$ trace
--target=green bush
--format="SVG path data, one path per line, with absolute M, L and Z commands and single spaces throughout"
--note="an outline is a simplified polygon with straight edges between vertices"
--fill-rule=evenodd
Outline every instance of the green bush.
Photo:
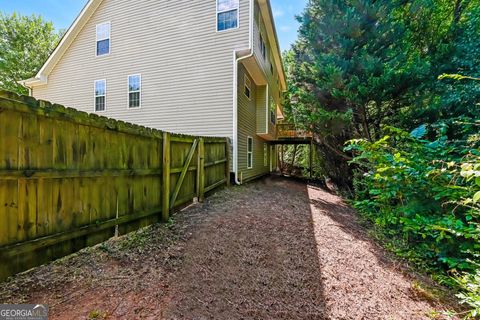
M 371 221 L 389 239 L 401 242 L 404 246 L 396 248 L 398 253 L 426 266 L 435 273 L 441 275 L 466 274 L 449 283 L 460 285 L 462 292 L 462 301 L 479 311 L 479 276 L 478 271 L 480 252 L 480 158 L 479 139 L 478 135 L 464 133 L 478 131 L 478 124 L 467 119 L 456 119 L 449 125 L 444 123 L 430 127 L 422 126 L 410 133 L 394 128 L 386 128 L 386 136 L 377 141 L 355 140 L 349 142 L 346 149 L 356 155 L 352 162 L 358 168 L 354 183 L 356 194 L 354 204 L 364 217 Z M 446 137 L 448 132 L 453 133 L 457 138 L 450 140 Z M 425 137 L 434 135 L 435 141 L 429 141 Z

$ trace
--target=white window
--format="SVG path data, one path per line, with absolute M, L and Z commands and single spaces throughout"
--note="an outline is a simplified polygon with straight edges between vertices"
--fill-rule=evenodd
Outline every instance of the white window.
M 260 34 L 259 41 L 260 51 L 264 60 L 266 59 L 266 45 L 263 38 L 262 34 Z
M 266 143 L 264 143 L 264 166 L 268 166 L 268 144 Z
M 239 0 L 217 0 L 217 31 L 223 31 L 238 28 L 239 24 Z
M 96 25 L 96 56 L 108 55 L 110 52 L 110 38 L 111 26 L 110 22 L 107 22 Z
M 274 73 L 274 69 L 273 62 L 274 64 L 273 60 L 274 62 L 272 55 L 270 55 L 269 61 L 271 74 L 273 77 Z
M 248 137 L 247 140 L 247 168 L 249 169 L 253 168 L 253 139 L 252 137 Z
M 246 75 L 244 77 L 244 94 L 250 101 L 251 97 L 251 82 L 250 78 Z
M 273 125 L 277 124 L 276 123 L 276 106 L 273 98 L 270 98 L 270 120 Z
M 94 83 L 94 90 L 95 102 L 94 100 L 95 107 L 95 111 L 98 112 L 105 111 L 106 109 L 106 80 L 96 80 Z
M 131 75 L 129 76 L 128 77 L 128 107 L 131 108 L 139 108 L 141 105 L 141 75 Z

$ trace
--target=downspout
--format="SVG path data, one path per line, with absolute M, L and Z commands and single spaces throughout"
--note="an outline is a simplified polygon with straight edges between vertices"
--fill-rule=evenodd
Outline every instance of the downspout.
M 250 9 L 249 43 L 249 48 L 250 52 L 248 55 L 237 58 L 237 50 L 234 50 L 233 55 L 233 59 L 235 62 L 233 68 L 233 75 L 234 79 L 233 84 L 233 162 L 234 180 L 235 184 L 240 185 L 241 183 L 238 176 L 238 64 L 243 60 L 250 58 L 254 55 L 253 44 L 254 3 L 254 0 L 250 0 Z
M 24 81 L 17 81 L 18 85 L 19 84 L 23 87 L 28 90 L 28 96 L 32 96 L 33 98 L 33 87 L 29 87 Z

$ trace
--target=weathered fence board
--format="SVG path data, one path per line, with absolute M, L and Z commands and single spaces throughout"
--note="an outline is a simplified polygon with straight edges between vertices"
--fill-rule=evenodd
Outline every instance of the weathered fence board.
M 227 138 L 197 137 L 171 134 L 85 113 L 31 98 L 0 91 L 0 281 L 13 274 L 106 240 L 117 233 L 124 234 L 162 219 L 168 220 L 172 209 L 189 203 L 195 198 L 202 200 L 205 193 L 229 182 L 229 147 Z

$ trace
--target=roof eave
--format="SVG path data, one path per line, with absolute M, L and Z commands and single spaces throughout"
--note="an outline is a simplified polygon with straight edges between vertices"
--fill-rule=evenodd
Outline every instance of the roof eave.
M 48 80 L 48 77 L 45 76 L 37 77 L 38 76 L 31 78 L 24 80 L 23 80 L 16 82 L 23 86 L 29 88 L 43 85 L 47 84 Z
M 281 53 L 279 44 L 277 31 L 275 26 L 273 14 L 271 5 L 270 0 L 259 0 L 261 10 L 267 10 L 267 12 L 263 12 L 263 16 L 265 17 L 264 21 L 267 28 L 267 32 L 269 31 L 272 35 L 273 42 L 275 48 L 274 53 L 275 59 L 276 57 L 277 69 L 281 71 L 279 72 L 282 92 L 287 91 L 286 77 Z
M 73 42 L 81 30 L 85 25 L 103 0 L 89 0 L 75 20 L 61 39 L 59 43 L 54 50 L 37 74 L 34 78 L 41 79 L 46 78 L 50 73 L 69 47 Z

